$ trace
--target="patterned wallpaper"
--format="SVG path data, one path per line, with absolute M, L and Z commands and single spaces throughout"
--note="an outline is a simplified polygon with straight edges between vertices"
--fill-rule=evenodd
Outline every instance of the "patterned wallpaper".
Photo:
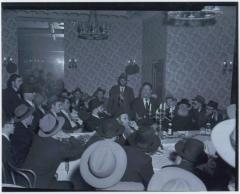
M 90 94 L 92 94 L 95 90 L 99 86 L 109 90 L 117 81 L 118 76 L 123 72 L 128 59 L 135 59 L 137 63 L 141 66 L 142 60 L 142 24 L 141 20 L 133 20 L 120 19 L 116 20 L 108 20 L 111 26 L 110 36 L 108 40 L 98 41 L 82 40 L 77 37 L 77 33 L 76 26 L 70 21 L 65 21 L 65 86 L 71 90 L 78 86 L 79 87 Z M 141 74 L 129 76 L 129 85 L 134 88 L 135 96 L 138 93 L 141 82 Z M 68 68 L 68 61 L 70 58 L 74 58 L 78 60 L 78 68 L 75 70 Z
M 208 100 L 217 100 L 222 107 L 229 105 L 231 93 L 231 80 L 232 76 L 230 72 L 224 76 L 221 71 L 222 70 L 221 65 L 226 57 L 233 61 L 234 42 L 235 38 L 236 11 L 234 7 L 223 7 L 224 13 L 217 19 L 217 23 L 213 26 L 203 27 L 178 27 L 168 26 L 167 31 L 167 53 L 165 82 L 167 91 L 171 93 L 175 96 L 180 99 L 185 97 L 190 99 L 198 94 L 200 94 Z
M 14 62 L 17 64 L 18 64 L 18 58 L 17 31 L 17 25 L 15 17 L 15 14 L 10 12 L 11 13 L 7 12 L 3 14 L 2 15 L 2 62 L 4 57 L 12 57 Z M 2 87 L 5 88 L 6 86 L 7 79 L 8 79 L 10 74 L 6 71 L 5 67 L 2 66 Z

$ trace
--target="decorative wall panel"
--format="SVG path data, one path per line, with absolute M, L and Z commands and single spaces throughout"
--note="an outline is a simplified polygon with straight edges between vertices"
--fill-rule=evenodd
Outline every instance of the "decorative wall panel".
M 15 15 L 13 12 L 3 11 L 2 16 L 2 63 L 4 57 L 12 57 L 14 62 L 17 64 L 18 64 L 18 57 L 17 30 L 17 25 L 15 17 Z M 5 67 L 3 65 L 2 68 L 2 87 L 5 88 L 6 86 L 7 79 L 9 78 L 10 74 L 8 73 L 7 72 Z
M 117 78 L 125 70 L 125 65 L 130 58 L 135 59 L 137 63 L 141 66 L 142 62 L 142 24 L 141 20 L 133 20 L 119 19 L 114 21 L 108 20 L 111 24 L 110 39 L 97 41 L 91 40 L 82 40 L 77 37 L 77 28 L 72 21 L 65 21 L 65 86 L 71 90 L 79 87 L 90 94 L 94 92 L 97 87 L 102 87 L 108 90 L 115 84 L 117 83 Z M 129 85 L 134 88 L 135 95 L 137 95 L 141 82 L 141 74 L 129 76 Z M 72 58 L 77 59 L 78 66 L 76 70 L 70 69 L 68 67 L 68 60 Z
M 167 49 L 166 72 L 166 78 L 165 82 L 167 91 L 171 93 L 179 99 L 184 98 L 188 98 L 190 99 L 199 94 L 203 96 L 208 100 L 214 100 L 218 101 L 221 107 L 227 106 L 230 102 L 232 73 L 227 73 L 226 75 L 222 74 L 222 62 L 226 59 L 233 61 L 236 17 L 236 11 L 234 7 L 221 7 L 224 12 L 217 20 L 216 24 L 212 26 L 202 27 L 178 27 L 168 26 L 167 31 Z

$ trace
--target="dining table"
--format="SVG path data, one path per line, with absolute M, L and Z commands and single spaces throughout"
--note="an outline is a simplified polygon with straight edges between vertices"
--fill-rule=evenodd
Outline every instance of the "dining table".
M 173 135 L 171 135 L 161 136 L 161 144 L 162 144 L 155 153 L 150 155 L 152 159 L 152 163 L 153 169 L 155 173 L 160 170 L 164 166 L 173 164 L 169 157 L 170 153 L 175 151 L 175 144 L 179 141 L 188 138 L 194 138 L 199 140 L 203 142 L 205 147 L 205 152 L 210 156 L 215 156 L 216 151 L 211 141 L 210 135 L 208 134 L 203 134 L 202 132 L 198 131 L 178 131 L 173 133 Z M 72 176 L 74 172 L 78 171 L 80 172 L 79 168 L 81 160 L 81 158 L 79 158 L 79 159 L 71 161 L 65 161 L 60 164 L 56 172 L 57 180 L 60 181 L 70 181 Z M 86 143 L 95 133 L 96 132 L 85 133 L 79 132 L 81 131 L 76 131 L 76 132 L 68 134 L 68 138 L 70 136 L 78 138 L 82 138 Z

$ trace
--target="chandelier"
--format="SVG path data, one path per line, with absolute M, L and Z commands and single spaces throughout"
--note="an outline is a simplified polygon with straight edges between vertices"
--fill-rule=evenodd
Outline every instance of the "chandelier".
M 189 26 L 204 25 L 213 24 L 216 22 L 215 19 L 218 16 L 222 14 L 222 12 L 218 6 L 205 6 L 202 10 L 198 11 L 169 11 L 167 14 L 167 19 L 169 24 L 182 25 Z
M 96 11 L 90 11 L 88 21 L 86 22 L 80 22 L 79 21 L 77 30 L 78 32 L 78 38 L 88 40 L 104 40 L 108 39 L 109 35 L 109 25 L 105 23 L 99 23 Z

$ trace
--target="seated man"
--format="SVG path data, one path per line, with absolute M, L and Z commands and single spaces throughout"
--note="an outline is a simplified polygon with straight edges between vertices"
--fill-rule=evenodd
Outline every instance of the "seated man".
M 103 89 L 99 87 L 94 93 L 93 95 L 93 99 L 91 99 L 88 103 L 88 107 L 91 111 L 93 109 L 92 106 L 93 105 L 96 103 L 102 104 L 100 103 L 103 103 L 104 104 L 106 100 L 104 96 L 106 91 Z
M 195 126 L 192 120 L 193 120 L 189 112 L 191 108 L 191 106 L 187 99 L 183 99 L 179 102 L 178 103 L 176 109 L 176 113 L 172 121 L 173 130 L 178 131 L 186 131 L 197 130 L 196 125 Z
M 62 108 L 60 112 L 59 114 L 58 112 L 58 116 L 64 117 L 65 121 L 65 122 L 62 128 L 64 132 L 73 132 L 78 129 L 82 126 L 83 122 L 79 117 L 75 117 L 74 120 L 71 115 L 70 106 L 70 100 L 67 98 L 61 97 L 62 101 Z
M 176 108 L 177 103 L 177 99 L 172 96 L 167 96 L 166 99 L 166 106 L 167 104 L 166 111 L 166 115 L 168 118 L 172 118 L 174 115 Z
M 207 105 L 206 108 L 205 120 L 205 124 L 208 123 L 210 123 L 212 129 L 217 123 L 218 123 L 222 121 L 223 119 L 222 115 L 218 112 L 218 103 L 214 101 L 212 101 L 210 100 Z
M 101 120 L 97 129 L 96 128 L 96 133 L 90 138 L 85 147 L 87 147 L 96 142 L 97 141 L 106 139 L 110 139 L 122 145 L 124 145 L 125 141 L 122 135 L 124 131 L 125 130 L 123 126 L 118 123 L 116 119 L 104 119 L 106 120 Z
M 15 110 L 15 116 L 14 120 L 15 124 L 15 130 L 12 136 L 11 137 L 11 147 L 13 155 L 14 165 L 17 167 L 21 167 L 27 156 L 30 148 L 32 144 L 33 134 L 34 136 L 34 131 L 31 126 L 34 117 L 33 116 L 34 109 L 29 107 L 24 104 L 20 104 Z
M 62 132 L 61 130 L 64 124 L 65 120 L 63 117 L 57 117 L 57 120 L 52 114 L 46 114 L 40 121 L 40 129 L 37 135 L 34 136 L 33 143 L 29 153 L 24 163 L 23 168 L 30 169 L 34 171 L 37 175 L 37 179 L 36 188 L 47 189 L 66 190 L 73 189 L 72 185 L 68 182 L 63 182 L 55 180 L 55 174 L 57 169 L 61 162 L 68 160 L 73 160 L 81 157 L 83 149 L 83 144 L 79 141 L 72 137 L 65 141 L 61 141 L 61 138 L 59 138 Z
M 192 115 L 193 121 L 196 125 L 196 126 L 199 130 L 201 127 L 205 127 L 205 117 L 206 111 L 205 98 L 199 95 L 198 95 L 193 99 L 192 100 L 192 110 L 191 108 L 190 113 L 191 117 Z
M 151 97 L 152 93 L 152 85 L 149 83 L 144 83 L 140 91 L 140 97 L 135 99 L 132 104 L 132 109 L 134 113 L 136 120 L 139 125 L 148 125 L 148 126 L 153 124 L 153 118 L 155 115 L 158 105 L 156 99 Z
M 54 116 L 56 118 L 58 117 L 57 113 L 58 115 L 61 111 L 62 107 L 62 102 L 60 97 L 56 96 L 53 96 L 49 98 L 47 103 L 48 105 L 49 112 L 48 110 L 48 112 Z
M 123 126 L 124 126 L 125 130 L 123 133 L 124 140 L 125 139 L 127 139 L 133 132 L 138 130 L 139 128 L 136 122 L 134 121 L 130 121 L 129 118 L 128 114 L 123 112 L 121 113 L 118 114 L 120 115 L 116 115 L 117 117 L 116 119 L 119 123 L 120 124 Z
M 95 131 L 102 121 L 103 120 L 109 118 L 109 116 L 107 112 L 105 110 L 104 106 L 102 102 L 96 102 L 95 100 L 95 102 L 91 104 L 91 115 L 85 121 L 85 130 L 88 131 Z

